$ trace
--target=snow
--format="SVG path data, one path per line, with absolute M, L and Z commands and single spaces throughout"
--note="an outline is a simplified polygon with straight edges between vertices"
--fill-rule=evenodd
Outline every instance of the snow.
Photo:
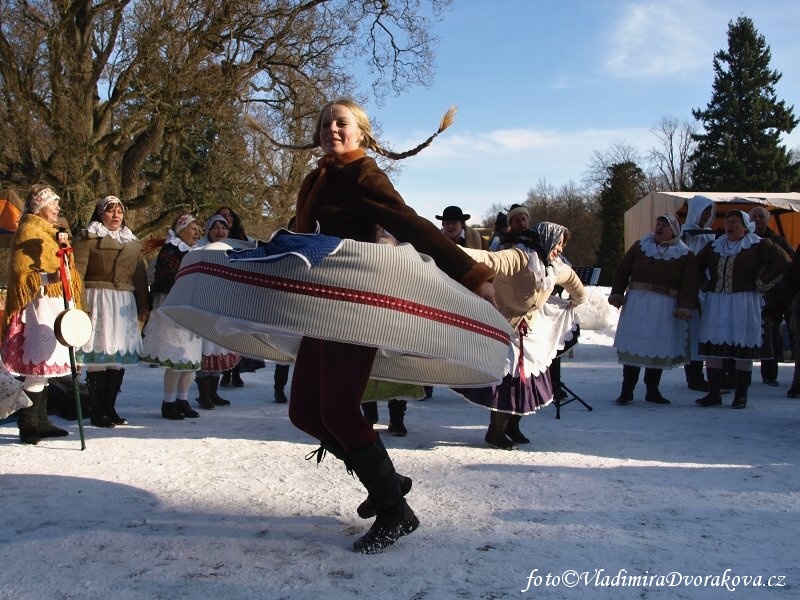
M 272 366 L 244 375 L 245 387 L 220 390 L 234 404 L 174 423 L 160 418 L 162 371 L 139 365 L 127 370 L 117 409 L 132 425 L 105 430 L 85 425 L 86 450 L 80 451 L 77 422 L 53 421 L 70 429 L 70 437 L 43 441 L 37 446 L 20 445 L 14 423 L 0 425 L 0 599 L 293 599 L 494 599 L 527 597 L 564 598 L 800 598 L 800 568 L 797 563 L 800 474 L 797 467 L 800 400 L 785 398 L 794 365 L 781 363 L 778 387 L 763 386 L 756 370 L 746 411 L 727 407 L 697 408 L 680 369 L 664 373 L 661 392 L 673 402 L 668 407 L 644 403 L 641 381 L 632 405 L 615 406 L 622 375 L 612 345 L 616 314 L 594 290 L 594 301 L 582 310 L 584 329 L 573 357 L 563 359 L 563 381 L 594 408 L 590 412 L 576 401 L 563 407 L 558 421 L 553 405 L 521 422 L 532 443 L 512 453 L 491 448 L 482 442 L 489 414 L 445 388 L 435 388 L 433 400 L 408 403 L 406 438 L 385 434 L 388 409 L 381 404 L 379 431 L 399 471 L 415 480 L 408 501 L 422 522 L 420 528 L 380 555 L 364 556 L 352 552 L 350 544 L 370 526 L 354 513 L 366 492 L 330 455 L 320 464 L 303 458 L 317 446 L 288 422 L 286 406 L 272 402 Z M 760 578 L 761 587 L 745 586 L 744 577 Z M 588 574 L 575 583 L 572 572 Z

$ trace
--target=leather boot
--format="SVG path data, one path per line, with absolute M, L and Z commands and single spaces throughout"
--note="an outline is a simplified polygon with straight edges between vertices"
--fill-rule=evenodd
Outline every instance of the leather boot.
M 287 384 L 290 365 L 276 364 L 274 371 L 274 399 L 276 403 L 287 403 L 288 399 L 284 391 L 284 389 Z
M 392 399 L 388 401 L 390 421 L 387 431 L 398 437 L 403 437 L 407 434 L 407 430 L 404 424 L 404 417 L 407 406 L 407 400 L 400 400 Z
M 327 452 L 344 463 L 348 473 L 352 474 L 352 469 L 350 465 L 348 456 L 344 450 L 337 442 L 330 441 L 321 443 L 320 447 L 306 456 L 306 460 L 310 460 L 315 457 L 318 464 L 322 461 Z M 371 518 L 376 516 L 376 511 L 372 498 L 368 495 L 366 499 L 357 507 L 357 513 L 361 518 L 366 519 Z M 411 478 L 395 473 L 401 493 L 404 496 L 410 492 L 413 483 Z
M 695 404 L 699 406 L 705 407 L 721 405 L 722 401 L 721 393 L 722 369 L 711 368 L 707 368 L 707 374 L 709 386 L 709 393 L 703 397 L 696 400 Z
M 231 376 L 232 370 L 227 370 L 229 371 L 224 371 L 222 374 L 222 378 L 220 383 L 220 387 L 227 388 L 231 386 Z
M 703 373 L 703 361 L 692 361 L 685 365 L 684 368 L 687 386 L 691 390 L 705 392 L 709 391 L 709 384 L 705 379 Z
M 175 403 L 179 412 L 186 418 L 197 418 L 201 415 L 192 409 L 188 401 L 184 399 L 176 399 Z
M 374 401 L 370 402 L 365 402 L 361 403 L 362 412 L 366 421 L 374 425 L 379 421 L 377 402 Z
M 87 373 L 87 383 L 89 391 L 90 401 L 90 421 L 93 426 L 105 428 L 112 428 L 115 426 L 107 413 L 108 375 L 108 371 L 91 371 Z
M 380 438 L 366 448 L 348 456 L 348 461 L 357 476 L 368 492 L 376 510 L 376 519 L 368 532 L 353 544 L 354 551 L 366 554 L 376 553 L 392 545 L 401 537 L 409 534 L 418 528 L 419 521 L 403 497 L 393 464 Z
M 748 371 L 736 370 L 736 387 L 734 399 L 731 405 L 731 408 L 736 409 L 744 409 L 747 404 L 747 392 L 752 380 L 752 372 Z
M 211 399 L 214 405 L 219 406 L 230 406 L 231 402 L 228 400 L 218 395 L 218 390 L 220 378 L 220 375 L 213 375 L 208 378 L 210 382 L 209 386 Z
M 49 420 L 48 413 L 48 394 L 49 384 L 40 392 L 41 398 L 37 404 L 38 420 L 38 434 L 40 438 L 50 438 L 63 437 L 69 435 L 69 432 L 55 425 Z
M 496 448 L 506 450 L 514 450 L 518 447 L 506 437 L 506 428 L 511 415 L 498 411 L 491 411 L 490 418 L 490 423 L 485 438 L 486 443 Z
M 659 386 L 661 378 L 663 372 L 662 369 L 646 368 L 644 376 L 644 382 L 646 386 L 646 392 L 645 401 L 660 404 L 670 404 L 670 401 L 667 399 L 660 393 Z
M 19 429 L 19 439 L 24 444 L 36 445 L 42 439 L 38 429 L 38 415 L 42 392 L 25 392 L 31 401 L 33 406 L 20 409 L 16 412 L 17 416 L 17 425 Z
M 207 376 L 203 377 L 196 377 L 195 382 L 198 388 L 199 396 L 196 401 L 201 409 L 210 410 L 214 410 L 215 408 L 212 398 L 210 388 L 211 380 L 211 376 Z
M 241 371 L 238 365 L 231 370 L 231 386 L 236 387 L 243 387 L 244 383 L 240 375 Z
M 510 415 L 505 431 L 506 436 L 513 442 L 517 444 L 526 444 L 531 442 L 521 431 L 519 427 L 522 416 L 520 415 Z
M 162 417 L 169 420 L 182 420 L 185 418 L 179 409 L 177 402 L 173 401 L 171 402 L 162 402 L 161 411 Z
M 616 404 L 621 405 L 625 405 L 629 403 L 633 400 L 633 396 L 634 390 L 639 378 L 640 372 L 640 367 L 629 365 L 623 365 L 623 381 L 620 395 L 616 400 Z
M 111 369 L 107 370 L 108 384 L 106 411 L 110 419 L 114 425 L 127 425 L 128 421 L 116 412 L 115 407 L 118 395 L 120 391 L 125 372 L 125 369 Z

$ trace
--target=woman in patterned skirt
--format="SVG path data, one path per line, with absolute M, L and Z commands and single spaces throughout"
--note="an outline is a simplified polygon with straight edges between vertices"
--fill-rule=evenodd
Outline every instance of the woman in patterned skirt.
M 152 312 L 143 332 L 144 361 L 160 364 L 165 367 L 164 380 L 164 394 L 161 411 L 164 418 L 174 420 L 200 417 L 198 413 L 191 408 L 188 402 L 188 396 L 194 373 L 201 366 L 202 342 L 200 338 L 164 315 L 158 310 L 172 287 L 182 259 L 197 243 L 201 236 L 200 226 L 192 215 L 184 214 L 176 220 L 156 258 L 154 279 L 150 289 Z

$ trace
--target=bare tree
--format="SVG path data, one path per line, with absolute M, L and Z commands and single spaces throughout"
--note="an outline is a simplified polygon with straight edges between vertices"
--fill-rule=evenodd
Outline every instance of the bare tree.
M 375 77 L 373 91 L 377 95 L 430 82 L 434 40 L 429 33 L 429 17 L 418 0 L 352 2 L 348 0 L 163 0 L 4 0 L 0 7 L 0 136 L 5 141 L 0 152 L 0 184 L 16 188 L 47 180 L 66 198 L 67 217 L 74 223 L 87 215 L 96 197 L 113 192 L 134 209 L 128 216 L 141 233 L 161 228 L 180 210 L 202 211 L 222 202 L 237 204 L 256 218 L 291 196 L 287 177 L 308 163 L 309 156 L 287 158 L 276 152 L 260 152 L 242 125 L 242 115 L 257 105 L 274 138 L 295 141 L 307 135 L 316 110 L 324 99 L 343 93 L 354 94 L 355 84 L 349 74 L 353 60 L 370 62 Z M 430 0 L 434 18 L 451 0 Z
M 675 191 L 685 191 L 691 189 L 691 169 L 689 157 L 694 151 L 696 144 L 692 136 L 697 133 L 695 125 L 687 120 L 680 120 L 676 117 L 664 116 L 659 121 L 650 131 L 655 135 L 658 141 L 658 145 L 650 150 L 648 157 L 658 174 L 658 188 L 662 190 Z

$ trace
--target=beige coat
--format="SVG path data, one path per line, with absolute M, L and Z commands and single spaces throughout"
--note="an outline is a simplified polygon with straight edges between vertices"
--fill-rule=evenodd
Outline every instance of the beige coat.
M 495 252 L 462 248 L 474 260 L 491 268 L 496 274 L 494 282 L 497 302 L 500 312 L 515 329 L 522 319 L 526 319 L 529 324 L 553 292 L 553 288 L 536 290 L 534 274 L 528 268 L 528 254 L 516 248 L 512 248 Z M 562 286 L 569 293 L 570 299 L 576 305 L 586 301 L 587 293 L 579 278 L 569 266 L 564 265 L 557 278 L 557 285 Z

